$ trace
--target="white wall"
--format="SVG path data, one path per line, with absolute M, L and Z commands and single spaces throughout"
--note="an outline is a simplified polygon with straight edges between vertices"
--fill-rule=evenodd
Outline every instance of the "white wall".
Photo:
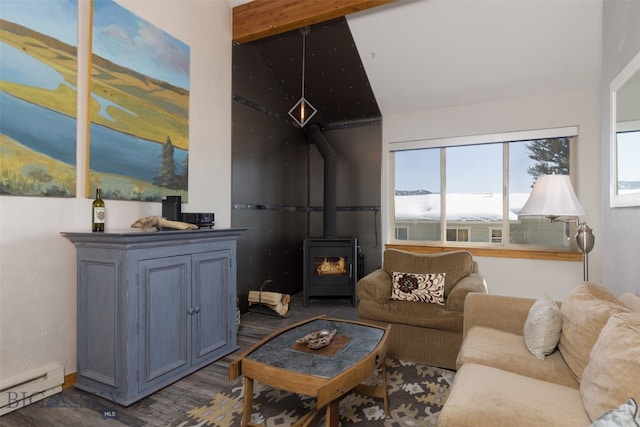
M 630 291 L 640 295 L 640 263 L 637 258 L 640 251 L 640 207 L 609 208 L 609 175 L 610 171 L 609 140 L 610 125 L 609 120 L 609 84 L 640 50 L 640 2 L 632 0 L 605 0 L 603 11 L 603 70 L 601 119 L 602 123 L 602 134 L 601 154 L 602 184 L 603 228 L 601 244 L 603 248 L 603 283 L 619 292 Z
M 389 195 L 392 191 L 388 186 L 389 157 L 386 153 L 394 142 L 518 131 L 573 126 L 579 126 L 578 153 L 578 172 L 576 190 L 579 199 L 588 214 L 584 219 L 594 231 L 596 238 L 595 248 L 590 254 L 590 281 L 601 281 L 601 265 L 600 261 L 602 246 L 598 244 L 601 230 L 600 198 L 600 88 L 562 93 L 556 93 L 489 103 L 442 109 L 419 111 L 406 114 L 385 115 L 383 123 L 383 218 L 389 218 Z M 582 279 L 582 262 L 528 260 L 520 259 L 477 257 L 480 272 L 486 278 L 490 293 L 518 296 L 536 297 L 545 292 L 555 299 L 563 299 Z M 383 240 L 389 241 L 388 221 L 383 221 Z M 477 173 L 482 174 L 482 166 L 478 164 Z
M 79 80 L 78 131 L 78 197 L 71 199 L 41 198 L 0 196 L 0 383 L 23 373 L 52 364 L 62 365 L 67 375 L 76 370 L 76 277 L 75 246 L 58 234 L 63 231 L 90 231 L 91 216 L 90 211 L 91 200 L 83 197 L 86 121 L 86 78 Z M 121 5 L 190 46 L 190 135 L 189 203 L 182 206 L 185 212 L 215 212 L 217 228 L 230 227 L 231 215 L 231 10 L 227 2 L 192 0 L 117 0 Z M 161 214 L 161 203 L 145 203 L 107 200 L 107 231 L 130 230 L 130 223 L 143 216 Z M 79 29 L 79 70 L 87 70 L 89 27 L 89 2 L 80 0 Z

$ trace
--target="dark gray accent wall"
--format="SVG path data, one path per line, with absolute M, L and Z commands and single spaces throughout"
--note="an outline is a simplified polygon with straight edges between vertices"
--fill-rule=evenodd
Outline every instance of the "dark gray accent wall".
M 337 236 L 346 237 L 356 237 L 364 257 L 364 274 L 369 273 L 380 265 L 381 253 L 380 207 L 381 199 L 381 124 L 367 126 L 324 131 L 325 137 L 336 153 L 337 167 L 336 203 L 338 212 L 336 220 Z M 310 189 L 309 194 L 310 206 L 322 206 L 323 190 L 323 159 L 314 146 L 310 151 Z M 322 237 L 322 212 L 313 210 L 310 214 L 309 236 L 314 237 Z
M 238 296 L 243 312 L 248 308 L 247 295 L 250 290 L 258 290 L 266 280 L 272 281 L 265 290 L 294 294 L 302 291 L 302 248 L 304 238 L 322 236 L 323 173 L 323 158 L 304 132 L 285 114 L 298 99 L 287 99 L 286 91 L 256 44 L 233 46 L 232 165 L 232 226 L 248 229 L 238 241 Z M 380 232 L 381 129 L 379 117 L 355 123 L 329 123 L 323 134 L 337 155 L 337 235 L 347 237 L 357 237 L 364 256 L 366 274 L 379 266 L 381 253 Z

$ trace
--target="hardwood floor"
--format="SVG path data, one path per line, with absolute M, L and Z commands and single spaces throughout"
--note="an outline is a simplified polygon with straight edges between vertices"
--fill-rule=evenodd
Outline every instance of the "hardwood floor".
M 292 296 L 290 317 L 285 318 L 254 312 L 250 312 L 243 314 L 238 335 L 238 350 L 140 401 L 126 408 L 72 387 L 56 395 L 6 414 L 0 418 L 0 427 L 51 426 L 84 426 L 91 427 L 106 426 L 110 427 L 133 426 L 177 426 L 176 420 L 195 407 L 208 404 L 214 394 L 228 386 L 228 364 L 240 355 L 243 351 L 268 334 L 287 325 L 318 315 L 351 320 L 357 320 L 357 312 L 349 300 L 335 299 L 311 299 L 308 307 L 302 306 L 302 293 Z

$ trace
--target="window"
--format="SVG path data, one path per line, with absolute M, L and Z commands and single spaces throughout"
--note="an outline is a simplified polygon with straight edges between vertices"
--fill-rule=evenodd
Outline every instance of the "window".
M 616 194 L 621 195 L 626 195 L 640 192 L 640 173 L 636 163 L 640 153 L 640 130 L 633 130 L 629 131 L 620 131 L 616 133 L 617 171 Z M 640 122 L 635 122 L 635 127 L 640 126 Z M 623 128 L 620 123 L 617 128 Z
M 490 232 L 490 238 L 491 243 L 496 244 L 501 244 L 502 242 L 502 229 L 491 229 Z
M 390 143 L 390 162 L 393 193 L 392 225 L 397 243 L 406 241 L 436 243 L 463 242 L 467 244 L 483 246 L 523 246 L 544 249 L 572 248 L 574 227 L 560 222 L 552 223 L 545 217 L 519 217 L 518 212 L 528 198 L 536 178 L 550 173 L 571 174 L 577 135 L 577 127 L 470 137 Z
M 396 227 L 395 232 L 396 240 L 408 240 L 408 229 L 405 227 Z
M 447 241 L 460 242 L 469 242 L 469 229 L 457 228 L 448 228 L 446 233 Z

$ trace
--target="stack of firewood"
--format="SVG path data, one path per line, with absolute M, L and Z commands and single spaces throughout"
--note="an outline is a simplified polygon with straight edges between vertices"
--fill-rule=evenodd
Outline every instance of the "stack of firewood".
M 249 306 L 260 304 L 269 308 L 282 317 L 287 317 L 289 314 L 289 307 L 290 297 L 289 295 L 270 291 L 255 291 L 249 291 L 248 298 Z

